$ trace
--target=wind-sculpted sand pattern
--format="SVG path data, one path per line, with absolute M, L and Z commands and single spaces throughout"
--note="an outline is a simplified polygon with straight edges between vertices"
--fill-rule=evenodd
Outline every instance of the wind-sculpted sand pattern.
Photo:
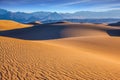
M 89 52 L 85 52 L 80 48 L 74 48 L 68 47 L 66 44 L 64 47 L 59 44 L 54 43 L 45 41 L 34 42 L 30 41 L 20 40 L 11 38 L 1 37 L 0 38 L 0 79 L 3 80 L 120 80 L 120 67 L 119 60 L 117 61 L 111 58 L 109 59 L 101 55 L 93 55 L 96 53 Z M 83 46 L 78 46 L 81 47 Z

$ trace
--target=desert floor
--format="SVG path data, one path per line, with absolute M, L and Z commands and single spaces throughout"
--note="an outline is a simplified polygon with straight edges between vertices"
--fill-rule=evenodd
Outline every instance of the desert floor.
M 19 28 L 14 26 L 10 28 L 8 28 L 11 22 L 9 22 L 7 26 L 6 24 L 2 24 L 2 28 L 0 32 L 0 80 L 120 80 L 120 37 L 116 36 L 111 36 L 111 34 L 116 35 L 118 34 L 111 31 L 120 30 L 120 28 L 116 27 L 107 26 L 107 24 L 101 24 L 79 23 L 72 23 L 68 22 L 49 24 L 41 24 L 36 26 L 30 27 L 32 26 L 29 27 L 25 25 L 19 26 Z M 13 26 L 14 22 L 12 22 Z

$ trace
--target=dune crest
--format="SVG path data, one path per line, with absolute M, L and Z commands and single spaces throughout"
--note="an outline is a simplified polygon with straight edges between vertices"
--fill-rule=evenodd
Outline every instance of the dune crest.
M 58 39 L 72 37 L 78 37 L 93 36 L 109 36 L 109 33 L 108 35 L 107 30 L 113 30 L 118 28 L 107 26 L 103 24 L 99 25 L 101 24 L 97 24 L 83 23 L 85 24 L 81 23 L 83 24 L 77 23 L 60 23 L 56 24 L 56 23 L 54 24 L 45 24 L 37 25 L 32 27 L 19 29 L 15 30 L 3 31 L 0 32 L 0 36 L 4 36 L 16 38 L 28 40 L 43 40 Z
M 14 21 L 8 20 L 0 20 L 0 31 L 9 30 L 11 30 L 15 29 L 24 28 L 32 26 L 33 25 L 29 25 L 20 23 Z
M 35 25 L 39 25 L 43 23 L 39 21 L 33 21 L 35 22 L 30 22 L 26 24 Z

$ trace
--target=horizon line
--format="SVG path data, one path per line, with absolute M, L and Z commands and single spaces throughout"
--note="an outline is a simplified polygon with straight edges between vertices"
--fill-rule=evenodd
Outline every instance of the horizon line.
M 45 11 L 41 10 L 31 12 L 21 11 L 15 11 L 3 8 L 0 8 L 1 9 L 12 12 L 16 13 L 17 12 L 25 13 L 29 13 L 42 12 L 50 12 L 55 13 L 53 12 L 60 13 L 70 13 L 83 12 L 104 12 L 113 11 L 117 11 L 115 10 L 119 11 L 120 9 L 109 10 L 97 11 L 86 10 L 82 10 L 71 12 L 67 11 L 69 12 L 64 12 L 52 11 L 47 11 L 43 10 Z

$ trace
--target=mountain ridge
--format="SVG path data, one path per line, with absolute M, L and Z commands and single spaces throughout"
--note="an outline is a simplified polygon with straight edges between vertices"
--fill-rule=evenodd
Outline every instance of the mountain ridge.
M 29 13 L 21 12 L 12 12 L 4 9 L 0 9 L 0 19 L 10 20 L 14 20 L 15 21 L 24 23 L 29 22 L 40 21 L 55 20 L 71 19 L 98 19 L 113 18 L 120 19 L 120 15 L 118 14 L 120 14 L 120 10 L 116 10 L 112 11 L 114 10 L 110 11 L 101 12 L 85 11 L 80 11 L 73 13 L 66 13 L 50 12 L 41 11 Z

